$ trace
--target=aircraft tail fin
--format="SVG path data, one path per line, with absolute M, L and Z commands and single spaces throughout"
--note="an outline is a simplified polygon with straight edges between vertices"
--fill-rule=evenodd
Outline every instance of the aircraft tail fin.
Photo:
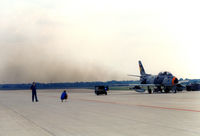
M 140 75 L 142 76 L 146 75 L 146 73 L 144 69 L 141 61 L 137 62 L 139 63 Z

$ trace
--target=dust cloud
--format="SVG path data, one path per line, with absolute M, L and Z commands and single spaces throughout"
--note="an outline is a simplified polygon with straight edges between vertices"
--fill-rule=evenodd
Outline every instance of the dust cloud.
M 4 52 L 1 51 L 1 60 L 0 73 L 1 71 L 0 82 L 3 83 L 28 83 L 33 81 L 49 83 L 50 82 L 70 82 L 85 81 L 83 82 L 90 81 L 101 81 L 114 80 L 119 79 L 118 73 L 113 72 L 103 65 L 96 62 L 89 62 L 86 60 L 81 58 L 77 59 L 78 57 L 75 58 L 66 52 L 66 56 L 62 55 L 58 55 L 59 51 L 55 48 L 51 51 L 45 49 L 40 46 L 18 46 L 16 47 L 7 47 L 7 49 L 4 48 Z

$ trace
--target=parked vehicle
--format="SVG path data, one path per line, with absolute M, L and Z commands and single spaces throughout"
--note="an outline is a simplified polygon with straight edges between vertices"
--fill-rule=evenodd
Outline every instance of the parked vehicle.
M 95 86 L 95 93 L 96 95 L 100 95 L 104 94 L 107 95 L 107 90 L 108 92 L 109 88 L 108 86 Z

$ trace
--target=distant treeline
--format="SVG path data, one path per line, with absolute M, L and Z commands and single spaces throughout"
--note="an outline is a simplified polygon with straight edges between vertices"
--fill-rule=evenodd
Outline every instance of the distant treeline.
M 139 83 L 139 81 L 135 81 L 131 80 L 127 81 L 116 81 L 112 80 L 114 81 L 100 82 L 76 82 L 70 83 L 72 82 L 68 83 L 36 83 L 38 89 L 60 89 L 77 88 L 94 88 L 94 86 L 104 85 L 105 86 L 126 86 L 130 84 L 135 84 Z M 25 90 L 30 89 L 31 85 L 31 83 L 27 84 L 0 84 L 0 90 Z

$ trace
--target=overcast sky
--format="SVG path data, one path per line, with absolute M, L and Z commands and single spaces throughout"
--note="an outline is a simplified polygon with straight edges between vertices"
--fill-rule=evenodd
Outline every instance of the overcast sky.
M 0 83 L 28 83 L 33 81 L 40 82 L 59 82 L 92 81 L 123 80 L 137 79 L 136 78 L 128 77 L 127 74 L 139 74 L 138 60 L 141 60 L 147 73 L 155 74 L 166 70 L 171 72 L 179 78 L 200 78 L 200 49 L 200 20 L 199 16 L 200 12 L 200 2 L 192 0 L 185 1 L 175 0 L 169 0 L 165 1 L 159 0 L 103 0 L 99 1 L 93 0 L 15 0 L 5 0 L 0 2 L 0 79 Z

